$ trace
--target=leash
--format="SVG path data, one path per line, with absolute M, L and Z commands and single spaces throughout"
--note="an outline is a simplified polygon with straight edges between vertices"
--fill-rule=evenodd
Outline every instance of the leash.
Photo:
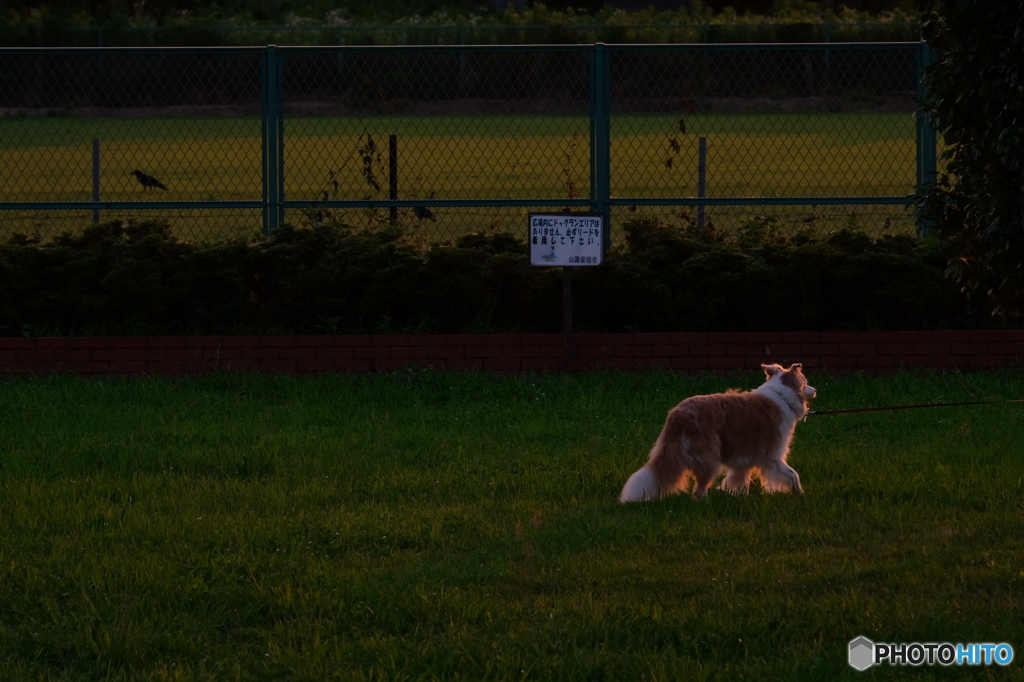
M 804 417 L 815 415 L 829 415 L 851 413 L 886 411 L 926 408 L 989 404 L 1016 403 L 1023 403 L 1024 399 L 1007 400 L 1005 401 L 993 400 L 947 403 L 938 403 L 911 405 L 876 407 L 835 410 L 810 411 Z

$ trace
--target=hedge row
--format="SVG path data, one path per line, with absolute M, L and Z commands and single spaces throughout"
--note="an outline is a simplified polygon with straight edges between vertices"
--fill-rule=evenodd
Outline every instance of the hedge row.
M 561 330 L 561 276 L 558 269 L 530 267 L 526 243 L 508 234 L 470 234 L 444 245 L 416 246 L 399 231 L 360 232 L 342 225 L 319 228 L 282 227 L 266 240 L 195 245 L 176 239 L 166 224 L 109 222 L 45 242 L 19 234 L 0 247 L 0 335 L 313 333 L 381 333 L 548 332 Z M 579 268 L 573 273 L 574 329 L 592 332 L 830 330 L 878 330 L 974 328 L 983 324 L 943 274 L 945 259 L 938 245 L 898 236 L 873 240 L 850 230 L 819 238 L 806 234 L 782 236 L 769 223 L 753 223 L 731 238 L 698 234 L 648 221 L 626 224 L 624 238 L 599 268 Z

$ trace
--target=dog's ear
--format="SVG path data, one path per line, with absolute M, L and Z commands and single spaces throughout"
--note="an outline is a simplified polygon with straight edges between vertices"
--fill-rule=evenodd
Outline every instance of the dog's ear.
M 802 373 L 802 363 L 794 363 L 790 366 L 789 371 L 797 371 Z
M 776 364 L 760 364 L 765 373 L 766 377 L 770 378 L 776 374 L 782 371 L 781 365 Z

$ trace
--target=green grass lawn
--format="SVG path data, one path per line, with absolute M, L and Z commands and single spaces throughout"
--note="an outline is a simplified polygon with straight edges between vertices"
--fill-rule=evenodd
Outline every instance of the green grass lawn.
M 688 395 L 759 384 L 757 374 L 685 377 L 666 373 L 503 376 L 410 370 L 391 374 L 304 377 L 222 374 L 183 380 L 144 378 L 4 378 L 0 386 L 0 677 L 7 679 L 800 679 L 861 679 L 846 663 L 846 642 L 861 634 L 877 642 L 1008 642 L 1018 654 L 1011 668 L 880 668 L 871 677 L 1019 679 L 1024 639 L 1020 594 L 1024 586 L 1024 465 L 1019 444 L 1024 408 L 1009 404 L 813 417 L 799 426 L 790 462 L 800 473 L 807 494 L 731 497 L 715 490 L 702 502 L 683 497 L 623 506 L 615 500 L 628 475 L 643 462 L 669 408 Z M 810 375 L 821 409 L 1024 396 L 1024 372 L 985 374 L 902 373 L 888 377 Z
M 557 199 L 590 196 L 590 125 L 588 116 L 499 115 L 434 117 L 286 117 L 283 156 L 286 200 L 331 200 L 388 199 L 387 136 L 399 136 L 399 199 Z M 707 137 L 707 193 L 708 197 L 903 196 L 913 192 L 916 180 L 915 121 L 910 113 L 720 113 L 687 116 L 687 133 L 679 133 L 676 115 L 615 115 L 611 127 L 611 194 L 621 199 L 697 196 L 698 137 Z M 92 196 L 92 139 L 101 140 L 101 199 L 111 201 L 259 201 L 262 191 L 260 125 L 259 118 L 125 118 L 119 119 L 11 118 L 0 127 L 0 164 L 19 171 L 0 176 L 0 201 L 90 201 Z M 129 212 L 138 218 L 156 212 L 192 238 L 250 234 L 261 227 L 259 211 L 243 209 L 158 209 Z M 435 229 L 442 234 L 496 228 L 519 232 L 525 224 L 525 210 L 441 209 Z M 90 212 L 31 211 L 2 217 L 0 234 L 17 231 L 51 233 L 90 222 Z M 145 191 L 129 173 L 137 168 L 167 183 L 170 191 Z M 377 190 L 364 174 L 361 150 L 370 134 L 378 153 L 370 153 Z M 892 212 L 896 231 L 913 230 L 909 216 L 896 206 Z M 338 218 L 355 223 L 373 219 L 358 210 L 347 210 Z M 301 223 L 304 215 L 292 210 L 285 220 Z M 800 220 L 814 210 L 799 206 Z M 844 222 L 849 211 L 835 217 Z

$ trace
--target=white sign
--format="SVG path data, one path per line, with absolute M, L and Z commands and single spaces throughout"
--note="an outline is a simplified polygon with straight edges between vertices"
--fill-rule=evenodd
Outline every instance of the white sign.
M 604 215 L 594 213 L 554 213 L 550 214 L 533 213 L 529 215 L 529 233 L 531 265 L 542 266 L 571 267 L 600 265 L 603 259 Z

